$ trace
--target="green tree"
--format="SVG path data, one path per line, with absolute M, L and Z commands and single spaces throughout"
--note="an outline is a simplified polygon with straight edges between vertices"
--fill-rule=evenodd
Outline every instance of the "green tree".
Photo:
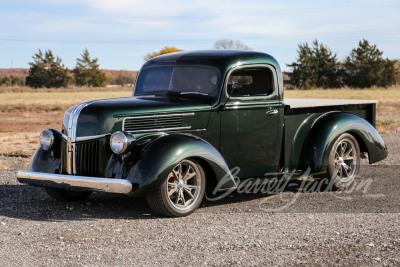
M 33 56 L 33 62 L 29 62 L 30 68 L 29 73 L 26 79 L 26 84 L 30 86 L 35 88 L 44 87 L 50 88 L 67 87 L 70 79 L 68 75 L 68 69 L 63 66 L 61 58 L 54 56 L 51 50 L 48 50 L 43 54 L 39 48 L 39 52 Z
M 0 80 L 0 85 L 3 85 L 11 87 L 12 86 L 23 86 L 24 84 L 24 79 L 21 77 L 10 75 L 8 76 L 6 76 L 1 79 Z
M 170 53 L 183 51 L 183 50 L 173 47 L 166 47 L 168 46 L 164 47 L 164 48 L 157 52 L 153 52 L 149 53 L 144 57 L 145 61 L 149 61 L 148 60 L 157 56 L 158 56 Z
M 374 86 L 387 87 L 395 83 L 395 78 L 396 72 L 395 65 L 395 61 L 382 58 L 383 52 L 378 49 L 376 45 L 370 45 L 367 40 L 363 39 L 362 41 L 359 41 L 358 47 L 353 49 L 350 54 L 346 59 L 344 65 L 344 80 L 346 84 L 351 87 L 362 88 L 368 88 Z
M 288 67 L 292 68 L 292 73 L 289 74 L 292 84 L 298 88 L 309 89 L 317 87 L 328 88 L 334 88 L 340 86 L 339 80 L 340 76 L 339 64 L 336 57 L 327 46 L 314 40 L 312 47 L 306 43 L 298 45 L 298 55 L 295 62 L 287 65 Z
M 106 76 L 104 72 L 99 68 L 98 58 L 91 59 L 89 53 L 86 48 L 81 55 L 81 58 L 77 58 L 76 68 L 73 71 L 76 85 L 80 86 L 99 87 L 106 85 Z

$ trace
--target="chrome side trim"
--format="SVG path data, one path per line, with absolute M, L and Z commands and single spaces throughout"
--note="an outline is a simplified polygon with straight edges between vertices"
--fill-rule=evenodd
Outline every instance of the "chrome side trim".
M 126 132 L 130 133 L 137 133 L 154 132 L 160 132 L 176 130 L 187 130 L 191 129 L 191 126 L 186 126 L 184 127 L 177 127 L 165 128 L 149 129 L 143 130 L 129 131 Z
M 76 142 L 85 141 L 98 139 L 111 135 L 110 133 L 106 133 L 108 134 L 105 134 L 90 136 L 76 137 Z
M 126 119 L 136 119 L 153 118 L 169 117 L 182 116 L 192 116 L 196 114 L 193 112 L 190 113 L 183 113 L 165 114 L 151 115 L 135 116 L 125 117 L 123 120 L 123 124 Z
M 115 179 L 103 178 L 80 176 L 76 176 L 57 174 L 23 171 L 18 171 L 17 178 L 20 183 L 26 183 L 31 185 L 40 186 L 45 186 L 69 189 L 80 188 L 84 189 L 102 191 L 106 192 L 127 194 L 132 191 L 132 186 L 131 182 L 125 179 Z

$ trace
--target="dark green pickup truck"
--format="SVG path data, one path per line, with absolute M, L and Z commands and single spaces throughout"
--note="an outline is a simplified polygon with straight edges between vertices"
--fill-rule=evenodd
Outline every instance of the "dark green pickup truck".
M 146 62 L 140 71 L 132 97 L 90 101 L 70 108 L 65 112 L 62 130 L 46 129 L 40 135 L 40 146 L 33 157 L 28 171 L 19 171 L 17 177 L 20 182 L 44 187 L 50 196 L 63 201 L 84 200 L 94 190 L 146 197 L 150 205 L 155 211 L 168 216 L 186 216 L 199 207 L 207 186 L 218 184 L 218 190 L 233 189 L 237 184 L 230 170 L 235 167 L 241 168 L 236 175 L 240 179 L 264 177 L 271 173 L 282 174 L 310 170 L 315 177 L 328 177 L 334 188 L 340 188 L 353 181 L 360 168 L 360 157 L 368 155 L 370 164 L 386 158 L 388 153 L 386 146 L 374 127 L 376 102 L 372 101 L 354 100 L 283 99 L 283 85 L 280 67 L 274 58 L 264 53 L 244 51 L 198 51 L 174 53 L 157 57 Z

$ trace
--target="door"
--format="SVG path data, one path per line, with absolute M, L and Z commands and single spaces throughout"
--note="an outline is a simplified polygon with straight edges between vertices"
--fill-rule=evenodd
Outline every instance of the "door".
M 230 168 L 238 166 L 240 170 L 238 177 L 242 178 L 261 177 L 268 173 L 279 171 L 279 165 L 282 147 L 283 113 L 283 105 L 279 98 L 276 75 L 273 68 L 266 66 L 258 67 L 246 67 L 234 70 L 230 74 L 225 88 L 226 94 L 231 93 L 231 96 L 221 112 L 221 140 L 220 151 L 227 162 Z M 232 92 L 232 84 L 239 88 Z

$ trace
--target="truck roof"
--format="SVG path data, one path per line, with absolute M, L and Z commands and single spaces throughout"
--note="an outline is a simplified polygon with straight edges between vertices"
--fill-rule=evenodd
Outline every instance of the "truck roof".
M 187 51 L 171 53 L 155 57 L 146 62 L 143 66 L 162 64 L 201 64 L 205 64 L 217 67 L 221 70 L 226 71 L 230 68 L 237 65 L 252 64 L 272 64 L 280 73 L 280 68 L 278 63 L 275 58 L 268 54 L 254 51 L 232 50 L 200 50 L 198 51 Z

